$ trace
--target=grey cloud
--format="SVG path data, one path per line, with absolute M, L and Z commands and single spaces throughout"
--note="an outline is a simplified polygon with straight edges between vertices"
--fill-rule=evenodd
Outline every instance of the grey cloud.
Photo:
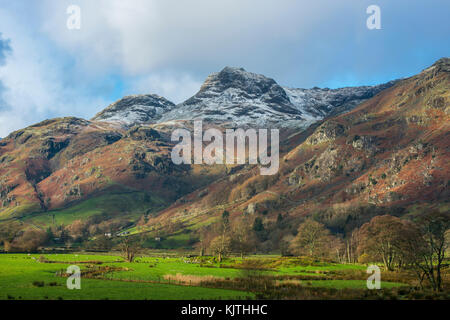
M 182 1 L 176 0 L 96 0 L 76 0 L 81 9 L 81 29 L 75 31 L 66 29 L 66 7 L 74 2 L 70 0 L 43 0 L 38 3 L 22 0 L 12 1 L 0 0 L 0 30 L 12 40 L 14 57 L 3 68 L 3 85 L 8 87 L 8 103 L 21 123 L 11 124 L 12 118 L 0 115 L 0 130 L 6 131 L 50 117 L 70 114 L 90 118 L 107 104 L 127 94 L 144 93 L 157 93 L 178 103 L 195 93 L 208 74 L 221 70 L 225 66 L 243 67 L 249 71 L 263 74 L 276 80 L 279 84 L 294 87 L 334 87 L 381 83 L 389 80 L 414 74 L 450 52 L 450 33 L 447 15 L 450 8 L 449 0 L 412 1 L 408 0 L 381 1 L 382 30 L 368 30 L 366 26 L 366 8 L 375 3 L 371 0 L 296 0 L 223 0 L 219 1 L 201 0 Z M 10 50 L 8 41 L 1 41 L 0 59 L 4 64 Z
M 247 70 L 267 75 L 286 85 L 307 87 L 340 84 L 352 85 L 375 83 L 414 72 L 448 52 L 449 43 L 441 40 L 449 37 L 446 15 L 450 7 L 448 1 L 438 0 L 412 3 L 408 0 L 380 3 L 382 15 L 382 30 L 371 31 L 366 28 L 366 8 L 374 2 L 370 0 L 355 1 L 351 0 L 284 1 L 256 0 L 240 1 L 236 0 L 220 1 L 198 0 L 186 1 L 118 0 L 100 0 L 94 4 L 88 0 L 79 0 L 83 19 L 81 32 L 75 33 L 60 27 L 64 23 L 65 15 L 48 16 L 48 12 L 62 12 L 70 0 L 46 2 L 44 18 L 49 19 L 44 29 L 51 38 L 74 55 L 84 70 L 95 72 L 114 69 L 122 71 L 125 77 L 144 76 L 153 73 L 172 71 L 188 73 L 198 81 L 204 79 L 207 74 L 221 69 L 227 65 L 243 67 Z M 432 53 L 423 54 L 424 47 L 432 48 Z
M 4 39 L 2 38 L 2 34 L 0 32 L 0 66 L 5 65 L 6 61 L 7 54 L 11 52 L 10 40 L 8 39 Z M 0 78 L 0 110 L 4 109 L 6 107 L 6 103 L 3 98 L 3 92 L 5 91 L 5 87 Z
M 7 54 L 11 52 L 10 40 L 8 39 L 3 39 L 2 34 L 1 32 L 0 34 L 0 65 L 4 65 L 6 61 L 6 58 Z

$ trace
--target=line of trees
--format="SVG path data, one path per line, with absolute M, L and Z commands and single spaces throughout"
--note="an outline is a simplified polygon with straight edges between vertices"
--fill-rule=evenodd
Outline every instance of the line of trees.
M 102 215 L 85 220 L 74 220 L 70 225 L 53 225 L 44 229 L 15 220 L 2 223 L 0 229 L 0 244 L 6 252 L 34 252 L 43 247 L 55 245 L 70 247 L 75 244 L 81 244 L 88 248 L 106 250 L 111 249 L 111 244 L 106 234 L 116 234 L 120 229 L 130 225 L 130 221 L 119 218 L 102 220 Z
M 258 236 L 260 232 L 264 232 L 264 226 L 261 219 L 257 218 L 253 220 L 249 216 L 245 214 L 231 222 L 230 220 L 228 211 L 224 211 L 220 219 L 217 223 L 201 228 L 199 232 L 199 245 L 200 255 L 204 255 L 208 249 L 210 253 L 216 256 L 219 263 L 228 255 L 232 252 L 237 253 L 242 257 L 247 254 L 256 250 L 258 242 Z
M 435 211 L 422 215 L 414 221 L 405 220 L 389 215 L 376 216 L 353 232 L 349 238 L 345 240 L 331 234 L 325 225 L 312 219 L 307 219 L 299 226 L 297 235 L 290 243 L 290 252 L 300 255 L 306 255 L 318 258 L 327 258 L 343 262 L 352 262 L 354 256 L 357 261 L 363 263 L 382 263 L 386 270 L 391 271 L 398 269 L 406 269 L 413 270 L 417 275 L 421 287 L 425 278 L 435 291 L 442 290 L 442 273 L 446 252 L 449 248 L 450 239 L 450 219 L 449 214 Z

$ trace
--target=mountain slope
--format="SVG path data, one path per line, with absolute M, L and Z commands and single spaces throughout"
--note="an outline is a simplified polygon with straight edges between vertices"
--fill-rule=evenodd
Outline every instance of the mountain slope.
M 156 95 L 128 96 L 113 104 L 89 121 L 76 118 L 51 119 L 12 133 L 0 141 L 0 220 L 17 219 L 42 227 L 50 225 L 49 214 L 60 215 L 65 223 L 95 215 L 97 220 L 110 219 L 112 215 L 127 217 L 128 223 L 136 223 L 139 216 L 145 216 L 147 231 L 157 232 L 166 228 L 165 233 L 197 228 L 214 222 L 225 209 L 231 212 L 231 220 L 244 214 L 262 218 L 271 236 L 266 240 L 276 247 L 284 236 L 293 233 L 300 218 L 305 215 L 316 215 L 334 231 L 346 232 L 377 214 L 391 212 L 395 214 L 413 214 L 417 208 L 448 208 L 449 188 L 449 140 L 450 59 L 441 59 L 428 69 L 413 77 L 379 86 L 335 89 L 290 89 L 279 86 L 274 80 L 239 69 L 227 68 L 210 76 L 197 94 L 185 102 L 177 106 Z M 272 176 L 260 176 L 258 167 L 250 165 L 223 166 L 193 165 L 177 166 L 171 162 L 170 153 L 174 143 L 169 140 L 173 122 L 200 118 L 215 126 L 281 126 L 281 156 L 279 173 Z M 280 230 L 274 223 L 280 213 L 287 229 Z
M 155 130 L 145 126 L 134 127 L 128 130 L 119 129 L 114 125 L 101 121 L 88 121 L 76 118 L 59 118 L 45 121 L 12 133 L 0 142 L 0 219 L 17 218 L 40 212 L 45 212 L 73 205 L 90 198 L 110 193 L 117 194 L 143 191 L 152 196 L 168 203 L 212 179 L 221 172 L 212 174 L 204 173 L 200 176 L 188 166 L 175 166 L 170 159 L 171 144 Z
M 187 196 L 184 201 L 170 207 L 148 222 L 148 226 L 163 225 L 169 221 L 177 221 L 192 229 L 219 218 L 224 210 L 229 210 L 231 219 L 239 218 L 244 214 L 262 218 L 269 233 L 267 246 L 277 247 L 284 237 L 292 236 L 301 217 L 305 215 L 313 215 L 334 231 L 345 233 L 367 221 L 375 215 L 390 213 L 396 215 L 413 215 L 420 211 L 434 208 L 444 211 L 450 211 L 450 165 L 450 59 L 444 58 L 419 74 L 399 82 L 347 113 L 330 118 L 285 140 L 282 149 L 286 150 L 280 162 L 281 166 L 278 174 L 274 176 L 260 176 L 257 168 L 248 166 L 223 179 L 212 184 L 202 191 L 207 196 L 199 197 L 199 191 Z M 279 214 L 283 217 L 282 227 L 277 223 Z

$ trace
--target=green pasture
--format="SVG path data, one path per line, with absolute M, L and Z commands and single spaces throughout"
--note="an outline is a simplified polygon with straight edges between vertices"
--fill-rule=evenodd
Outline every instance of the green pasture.
M 66 278 L 56 276 L 56 272 L 64 270 L 69 266 L 70 262 L 100 260 L 111 265 L 120 264 L 112 262 L 118 257 L 106 256 L 82 256 L 55 254 L 45 256 L 49 259 L 68 263 L 41 263 L 36 260 L 40 255 L 8 254 L 0 254 L 0 299 L 79 299 L 178 299 L 241 299 L 254 296 L 252 294 L 240 291 L 206 288 L 191 286 L 182 286 L 174 284 L 146 283 L 130 282 L 96 279 L 81 279 L 81 290 L 69 290 L 66 286 Z M 133 263 L 133 267 L 137 266 L 131 278 L 156 279 L 158 272 L 147 278 L 143 276 L 143 264 Z M 44 282 L 44 287 L 39 287 L 32 284 L 36 281 Z M 170 263 L 166 266 L 168 271 L 172 267 Z M 78 264 L 83 269 L 85 264 Z M 161 274 L 166 271 L 160 270 Z
M 310 276 L 311 280 L 298 280 L 302 286 L 324 287 L 339 289 L 349 288 L 366 289 L 366 280 L 314 280 L 314 276 L 319 276 L 323 273 L 350 270 L 364 270 L 365 266 L 324 263 L 315 263 L 307 265 L 300 260 L 293 258 L 282 259 L 271 256 L 263 256 L 226 259 L 221 265 L 208 258 L 200 259 L 181 257 L 138 257 L 134 263 L 125 262 L 119 255 L 63 254 L 0 254 L 0 299 L 246 299 L 254 297 L 254 293 L 234 290 L 209 288 L 198 286 L 189 286 L 171 282 L 163 276 L 180 274 L 187 276 L 212 276 L 226 280 L 248 275 L 248 270 L 239 267 L 253 258 L 262 263 L 262 269 L 256 272 L 263 274 L 281 276 L 290 275 L 294 276 L 303 275 Z M 69 290 L 66 286 L 66 278 L 57 276 L 56 272 L 65 270 L 72 264 L 78 265 L 82 270 L 93 266 L 105 266 L 119 268 L 121 270 L 104 273 L 101 279 L 81 279 L 81 290 Z M 389 288 L 405 285 L 400 283 L 382 282 L 382 288 Z M 39 262 L 39 256 L 44 256 L 46 260 L 56 262 L 52 263 Z M 44 286 L 37 286 L 35 281 L 44 282 Z
M 121 193 L 100 195 L 83 201 L 70 207 L 46 212 L 32 214 L 23 218 L 22 221 L 43 227 L 49 226 L 53 224 L 58 225 L 68 225 L 77 219 L 85 220 L 93 216 L 103 216 L 111 218 L 116 216 L 125 217 L 128 219 L 136 220 L 145 212 L 151 212 L 164 207 L 164 201 L 156 196 L 151 196 L 142 192 L 123 192 Z

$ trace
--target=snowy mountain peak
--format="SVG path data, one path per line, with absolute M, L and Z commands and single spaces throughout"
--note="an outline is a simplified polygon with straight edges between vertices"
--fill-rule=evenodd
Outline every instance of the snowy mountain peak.
M 265 126 L 280 123 L 286 124 L 291 121 L 303 121 L 301 110 L 296 109 L 289 99 L 284 89 L 272 79 L 259 74 L 248 72 L 241 68 L 225 67 L 222 71 L 214 73 L 207 77 L 197 94 L 180 104 L 162 117 L 160 121 L 202 119 L 208 121 L 235 126 Z
M 113 103 L 97 114 L 95 116 L 92 120 L 105 121 L 110 121 L 119 122 L 125 125 L 131 125 L 145 123 L 154 123 L 161 118 L 162 114 L 168 111 L 175 106 L 175 104 L 162 97 L 155 94 L 145 94 L 143 95 L 133 95 L 127 96 Z
M 371 98 L 383 90 L 389 88 L 397 82 L 395 81 L 391 81 L 383 84 L 372 86 L 348 87 L 333 89 L 315 87 L 310 89 L 302 89 L 283 87 L 289 98 L 296 108 L 313 117 L 313 118 L 320 119 L 328 116 L 335 115 L 346 112 L 354 108 L 359 104 Z
M 202 120 L 226 126 L 237 127 L 257 127 L 262 128 L 279 127 L 303 128 L 325 117 L 345 112 L 373 96 L 382 90 L 394 85 L 395 81 L 376 86 L 367 86 L 332 89 L 325 88 L 299 89 L 282 87 L 274 80 L 259 74 L 248 72 L 244 68 L 226 67 L 219 72 L 213 73 L 207 77 L 200 89 L 196 94 L 184 102 L 176 105 L 162 97 L 152 94 L 127 96 L 112 104 L 95 116 L 93 120 L 116 122 L 126 126 L 145 123 L 149 124 L 169 122 L 179 120 Z
M 249 94 L 258 95 L 266 93 L 272 86 L 277 85 L 275 81 L 262 75 L 248 72 L 243 68 L 226 67 L 221 71 L 208 76 L 201 88 L 200 92 L 211 90 L 215 92 L 220 92 L 232 88 L 239 89 Z

